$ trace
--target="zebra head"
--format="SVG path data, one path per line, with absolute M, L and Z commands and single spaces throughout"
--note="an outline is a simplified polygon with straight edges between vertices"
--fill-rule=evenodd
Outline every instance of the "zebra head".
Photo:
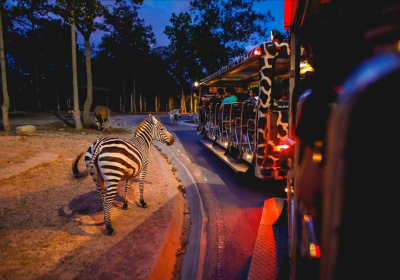
M 168 145 L 168 146 L 173 145 L 174 141 L 174 138 L 161 122 L 160 118 L 153 116 L 149 113 L 149 120 L 153 125 L 152 133 L 153 135 L 153 139 L 159 141 Z

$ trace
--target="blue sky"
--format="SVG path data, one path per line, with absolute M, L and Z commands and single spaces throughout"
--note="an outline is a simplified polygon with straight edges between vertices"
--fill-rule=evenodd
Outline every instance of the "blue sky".
M 167 36 L 163 33 L 165 26 L 170 24 L 169 20 L 172 13 L 178 14 L 182 12 L 189 12 L 190 0 L 144 0 L 139 11 L 139 17 L 145 20 L 146 24 L 152 26 L 158 45 L 167 46 L 169 43 Z M 275 18 L 275 21 L 268 24 L 268 30 L 276 29 L 282 32 L 284 31 L 283 26 L 284 0 L 269 0 L 262 3 L 255 3 L 254 6 L 256 10 L 261 11 L 261 10 L 270 11 Z M 102 35 L 98 33 L 92 35 L 91 42 L 96 44 L 99 42 Z M 102 0 L 102 3 L 106 5 L 113 5 L 115 0 Z

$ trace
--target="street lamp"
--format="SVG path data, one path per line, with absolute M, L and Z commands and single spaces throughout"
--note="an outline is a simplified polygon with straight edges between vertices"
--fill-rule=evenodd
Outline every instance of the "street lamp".
M 192 85 L 191 88 L 191 111 L 192 111 L 196 113 L 196 108 L 194 108 L 195 103 L 194 105 L 194 103 L 193 88 L 196 87 L 196 89 L 199 84 L 196 80 Z

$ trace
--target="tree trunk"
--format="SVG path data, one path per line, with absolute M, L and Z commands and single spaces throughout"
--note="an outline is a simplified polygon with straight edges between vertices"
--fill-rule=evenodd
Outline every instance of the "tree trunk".
M 2 20 L 1 15 L 2 11 L 0 8 L 0 53 L 1 75 L 2 87 L 3 95 L 2 114 L 2 118 L 4 129 L 4 130 L 7 134 L 10 130 L 9 117 L 9 108 L 10 102 L 8 92 L 6 75 L 6 71 L 5 54 L 4 48 L 3 31 Z
M 186 106 L 186 98 L 184 94 L 183 87 L 182 85 L 181 101 L 181 110 L 182 108 L 181 112 L 183 113 L 187 113 Z
M 125 84 L 125 80 L 124 78 L 122 85 L 122 106 L 121 110 L 123 114 L 125 112 L 126 104 L 126 93 Z
M 40 96 L 39 79 L 40 81 L 39 77 L 38 62 L 39 61 L 35 60 L 35 89 L 36 105 L 38 110 L 41 110 L 41 100 Z M 36 50 L 36 45 L 35 48 Z
M 135 116 L 137 114 L 136 101 L 136 81 L 135 76 L 134 74 L 133 81 L 133 110 L 135 112 L 133 112 Z
M 92 105 L 93 99 L 93 91 L 92 78 L 91 57 L 91 49 L 90 45 L 89 38 L 85 38 L 86 59 L 86 64 L 87 84 L 87 94 L 83 112 L 83 123 L 88 126 L 91 122 L 90 117 L 90 110 Z
M 75 26 L 75 22 L 73 19 L 71 26 L 71 30 L 72 52 L 72 60 L 73 82 L 73 86 L 74 108 L 74 118 L 77 131 L 82 129 L 81 116 L 79 104 L 79 95 L 78 90 L 77 73 L 76 42 Z

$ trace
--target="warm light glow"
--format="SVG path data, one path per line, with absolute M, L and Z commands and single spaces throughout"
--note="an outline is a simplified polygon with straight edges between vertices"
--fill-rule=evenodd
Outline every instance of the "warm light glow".
M 273 151 L 276 152 L 280 152 L 290 147 L 288 146 L 290 145 L 283 144 L 285 145 L 279 145 L 273 146 Z
M 303 215 L 303 225 L 305 228 L 307 232 L 306 234 L 308 239 L 309 239 L 309 246 L 308 244 L 309 252 L 309 256 L 313 258 L 320 258 L 320 249 L 315 235 L 312 217 L 308 215 Z
M 228 142 L 224 142 L 226 143 L 223 145 L 228 146 Z
M 196 87 L 200 84 L 196 81 L 194 83 L 195 88 Z
M 307 63 L 309 62 L 303 61 L 305 62 L 301 62 L 300 65 L 300 74 L 303 74 L 309 71 L 312 72 L 315 70 L 311 67 L 312 66 Z
M 253 51 L 253 56 L 258 56 L 262 55 L 261 49 L 262 48 L 258 47 Z
M 314 258 L 320 258 L 320 250 L 318 245 L 313 243 L 311 243 L 310 246 L 309 250 L 310 252 L 310 256 Z

